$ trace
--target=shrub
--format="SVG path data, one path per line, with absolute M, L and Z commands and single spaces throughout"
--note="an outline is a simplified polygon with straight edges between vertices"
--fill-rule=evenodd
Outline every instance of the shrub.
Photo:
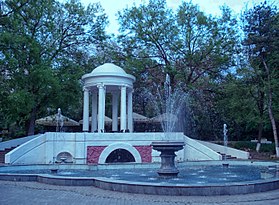
M 248 150 L 254 150 L 255 152 L 256 148 L 256 143 L 248 141 L 237 141 L 239 142 L 235 142 L 230 145 L 233 147 L 233 148 L 247 151 Z M 261 144 L 260 152 L 271 153 L 275 154 L 275 144 L 273 143 L 271 144 Z

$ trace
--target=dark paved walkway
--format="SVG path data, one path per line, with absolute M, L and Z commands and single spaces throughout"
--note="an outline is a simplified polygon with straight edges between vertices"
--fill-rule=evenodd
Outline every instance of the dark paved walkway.
M 0 205 L 11 205 L 15 204 L 20 205 L 44 204 L 45 205 L 49 204 L 54 205 L 71 205 L 80 204 L 84 205 L 89 204 L 106 205 L 110 204 L 117 205 L 172 205 L 170 204 L 180 205 L 184 204 L 191 205 L 191 204 L 196 205 L 206 204 L 215 205 L 230 205 L 234 204 L 249 205 L 279 205 L 279 190 L 253 194 L 230 196 L 214 196 L 210 197 L 190 196 L 164 196 L 146 195 L 122 193 L 103 190 L 93 187 L 60 186 L 49 185 L 36 182 L 22 182 L 0 181 Z

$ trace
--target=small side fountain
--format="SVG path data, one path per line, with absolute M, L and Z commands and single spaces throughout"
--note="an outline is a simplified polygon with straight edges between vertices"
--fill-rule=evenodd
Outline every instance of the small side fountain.
M 58 169 L 56 168 L 51 168 L 50 170 L 51 174 L 55 174 L 55 176 L 58 172 Z
M 223 138 L 224 142 L 224 155 L 225 153 L 224 157 L 224 161 L 226 161 L 222 164 L 223 166 L 224 167 L 228 167 L 229 165 L 227 162 L 227 151 L 228 141 L 227 130 L 228 132 L 227 127 L 227 126 L 225 123 L 223 126 L 223 134 L 224 140 Z
M 58 108 L 58 111 L 56 115 L 56 124 L 57 122 L 56 128 L 56 132 L 62 132 L 64 123 L 63 120 L 63 115 L 61 114 L 61 110 L 62 109 Z
M 164 132 L 165 140 L 163 141 L 158 141 L 152 142 L 151 147 L 152 145 L 153 149 L 160 152 L 161 162 L 161 167 L 157 172 L 160 177 L 167 178 L 176 177 L 179 172 L 175 165 L 175 159 L 176 155 L 175 152 L 182 150 L 185 144 L 184 141 L 172 141 L 172 134 L 170 133 L 174 131 L 175 124 L 177 121 L 177 115 L 181 108 L 181 104 L 185 101 L 185 94 L 180 91 L 176 90 L 177 92 L 172 93 L 170 82 L 170 78 L 167 73 L 166 78 L 164 85 L 164 98 L 159 94 L 160 103 L 166 102 L 164 106 L 160 105 L 161 109 L 157 108 L 157 110 L 162 110 L 162 107 L 165 107 L 165 113 L 166 119 L 161 119 L 162 128 Z

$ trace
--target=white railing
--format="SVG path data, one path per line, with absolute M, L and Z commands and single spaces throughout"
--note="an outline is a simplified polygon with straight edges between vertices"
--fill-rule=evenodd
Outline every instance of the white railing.
M 209 142 L 203 141 L 198 141 L 202 144 L 208 147 L 217 152 L 227 154 L 225 155 L 230 155 L 239 159 L 249 159 L 250 154 L 249 153 L 249 152 L 244 151 L 236 149 L 229 147 L 224 147 L 224 146 Z
M 5 163 L 9 164 L 13 164 L 17 162 L 20 158 L 25 157 L 28 162 L 28 157 L 26 157 L 27 154 L 31 152 L 35 149 L 41 145 L 45 142 L 44 138 L 45 134 L 41 134 L 43 135 L 37 135 L 34 139 L 34 137 L 22 144 L 18 147 L 14 149 L 5 155 Z M 36 155 L 37 156 L 33 156 L 34 160 L 38 159 L 44 156 L 40 156 Z M 25 160 L 23 160 L 23 163 L 21 162 L 23 165 Z M 44 155 L 44 153 L 41 153 L 41 155 Z
M 222 158 L 222 156 L 214 150 L 209 147 L 206 146 L 199 141 L 197 140 L 192 139 L 186 136 L 185 137 L 185 144 L 186 142 L 185 151 L 185 155 L 186 159 L 188 158 L 191 160 L 221 160 Z
M 1 142 L 0 145 L 0 152 L 1 150 L 10 149 L 8 148 L 16 147 L 30 140 L 39 136 L 41 134 L 36 134 L 38 135 L 35 135 L 19 138 L 7 141 Z

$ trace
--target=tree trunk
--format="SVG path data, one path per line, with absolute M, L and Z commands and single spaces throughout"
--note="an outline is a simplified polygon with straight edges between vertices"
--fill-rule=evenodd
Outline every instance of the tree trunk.
M 265 92 L 264 92 L 260 90 L 259 89 L 258 93 L 257 108 L 258 106 L 260 120 L 259 121 L 258 132 L 258 136 L 256 150 L 258 152 L 260 152 L 261 142 L 263 130 L 264 114 L 264 104 Z
M 268 109 L 269 117 L 271 122 L 273 133 L 275 145 L 276 155 L 276 157 L 279 157 L 279 151 L 278 138 L 276 124 L 273 113 L 272 106 L 272 94 L 271 81 L 270 77 L 271 79 L 269 68 L 266 63 L 264 59 L 263 62 L 263 63 L 267 73 L 268 81 Z
M 258 136 L 256 150 L 258 152 L 260 152 L 261 143 L 263 128 L 263 123 L 262 118 L 259 123 Z
M 272 98 L 271 93 L 269 93 L 269 103 L 268 108 L 269 116 L 271 121 L 274 138 L 275 146 L 276 153 L 276 157 L 279 157 L 279 151 L 278 138 L 276 124 L 273 114 L 272 109 L 272 100 L 271 102 Z
M 35 127 L 36 113 L 36 109 L 37 111 L 36 107 L 34 108 L 33 108 L 29 119 L 28 126 L 28 130 L 27 135 L 29 136 L 34 135 L 35 131 Z

